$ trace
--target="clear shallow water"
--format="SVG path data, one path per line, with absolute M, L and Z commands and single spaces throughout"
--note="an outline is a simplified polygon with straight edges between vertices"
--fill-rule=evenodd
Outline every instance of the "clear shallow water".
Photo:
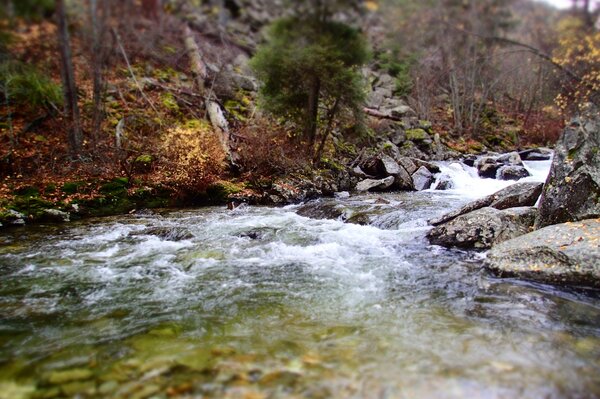
M 12 230 L 0 237 L 0 398 L 59 397 L 186 397 L 277 398 L 281 397 L 336 398 L 600 398 L 600 294 L 492 278 L 480 270 L 482 254 L 432 247 L 425 240 L 426 220 L 466 202 L 459 189 L 446 193 L 366 195 L 336 202 L 351 210 L 375 212 L 374 226 L 359 226 L 332 220 L 312 220 L 294 214 L 295 208 L 241 208 L 232 212 L 218 208 L 168 212 L 161 215 L 117 217 L 58 226 Z M 194 238 L 176 242 L 143 233 L 148 227 L 186 228 Z M 375 203 L 383 196 L 389 204 Z

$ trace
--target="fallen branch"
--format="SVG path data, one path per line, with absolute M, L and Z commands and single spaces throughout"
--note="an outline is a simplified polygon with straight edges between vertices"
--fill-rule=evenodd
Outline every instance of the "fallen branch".
M 364 108 L 364 111 L 366 115 L 377 118 L 382 119 L 386 119 L 394 121 L 402 121 L 402 118 L 394 116 L 390 114 L 379 111 L 374 109 L 368 108 Z

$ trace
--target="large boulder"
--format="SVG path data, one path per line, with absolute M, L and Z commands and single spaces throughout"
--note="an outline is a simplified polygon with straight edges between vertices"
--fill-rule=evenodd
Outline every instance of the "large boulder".
M 543 183 L 525 182 L 515 184 L 484 198 L 469 203 L 457 210 L 444 215 L 441 217 L 432 219 L 428 222 L 432 225 L 437 226 L 449 222 L 457 217 L 481 208 L 490 207 L 500 210 L 516 207 L 527 207 L 535 205 L 542 191 Z
M 500 180 L 519 180 L 531 176 L 529 172 L 525 167 L 516 165 L 506 165 L 500 167 L 497 172 L 496 177 Z
M 365 192 L 373 190 L 377 190 L 381 191 L 390 188 L 394 184 L 395 180 L 394 176 L 390 176 L 383 179 L 374 180 L 376 179 L 366 179 L 359 182 L 356 186 L 355 190 L 359 192 Z
M 485 207 L 458 217 L 447 223 L 432 229 L 427 236 L 432 244 L 448 247 L 473 248 L 484 249 L 490 248 L 496 244 L 528 233 L 534 224 L 535 220 L 536 209 L 531 207 L 525 207 L 500 210 L 489 207 Z
M 398 163 L 395 159 L 388 155 L 383 154 L 368 159 L 361 164 L 361 169 L 369 175 L 381 179 L 393 177 L 392 184 L 382 188 L 387 188 L 403 190 L 414 190 L 413 182 L 410 174 L 406 171 L 405 167 Z M 371 180 L 367 183 L 361 184 L 360 188 L 365 187 L 369 184 L 372 184 L 375 179 L 368 179 L 364 181 Z M 357 186 L 357 191 L 368 191 L 361 189 Z
M 422 166 L 412 175 L 412 179 L 415 190 L 420 191 L 424 190 L 429 189 L 434 181 L 434 175 L 424 166 Z
M 600 217 L 600 117 L 597 111 L 589 113 L 573 121 L 564 131 L 557 144 L 551 168 L 541 200 L 539 214 L 536 226 L 540 227 L 567 222 Z
M 583 221 L 549 226 L 495 246 L 488 254 L 486 261 L 486 267 L 501 277 L 518 277 L 547 283 L 586 286 L 600 288 L 600 247 L 598 243 L 600 235 L 600 219 L 589 219 Z

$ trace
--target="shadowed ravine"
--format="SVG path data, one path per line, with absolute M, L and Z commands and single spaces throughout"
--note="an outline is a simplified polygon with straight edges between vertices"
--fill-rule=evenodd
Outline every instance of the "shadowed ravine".
M 565 290 L 513 280 L 498 280 L 480 270 L 482 254 L 430 246 L 426 239 L 426 220 L 462 205 L 469 199 L 495 191 L 490 182 L 472 181 L 465 180 L 461 191 L 367 195 L 336 201 L 342 206 L 378 214 L 371 226 L 347 224 L 334 220 L 312 220 L 295 214 L 296 207 L 279 208 L 241 207 L 234 211 L 212 208 L 90 220 L 59 226 L 41 226 L 8 231 L 0 240 L 0 398 L 39 397 L 192 397 L 429 398 L 600 397 L 600 295 L 593 291 Z M 194 238 L 173 242 L 143 233 L 150 227 L 185 228 Z M 390 204 L 375 205 L 381 197 Z

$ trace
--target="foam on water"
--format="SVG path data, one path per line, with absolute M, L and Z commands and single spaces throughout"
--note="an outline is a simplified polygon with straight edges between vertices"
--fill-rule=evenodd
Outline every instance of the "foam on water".
M 477 169 L 458 162 L 451 163 L 438 163 L 441 171 L 436 177 L 436 181 L 432 187 L 432 191 L 439 185 L 440 181 L 445 179 L 452 181 L 452 188 L 447 193 L 461 198 L 476 199 L 484 197 L 516 183 L 516 181 L 506 181 L 494 179 L 481 178 L 478 176 Z M 519 180 L 518 182 L 545 182 L 550 170 L 551 165 L 551 161 L 525 161 L 524 166 L 530 172 L 531 176 Z

